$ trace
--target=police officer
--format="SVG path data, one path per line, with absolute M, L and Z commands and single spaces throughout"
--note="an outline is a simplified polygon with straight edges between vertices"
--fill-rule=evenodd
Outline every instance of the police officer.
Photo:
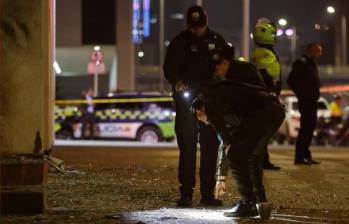
M 310 43 L 307 48 L 307 53 L 293 63 L 292 69 L 289 75 L 287 82 L 289 86 L 297 96 L 299 111 L 301 115 L 300 128 L 296 142 L 295 164 L 305 164 L 309 165 L 314 164 L 319 164 L 319 162 L 312 159 L 311 152 L 309 148 L 313 137 L 313 133 L 317 123 L 317 101 L 320 95 L 320 85 L 319 74 L 317 69 L 316 62 L 322 55 L 322 45 L 315 43 Z
M 202 86 L 210 80 L 210 75 L 208 67 L 209 52 L 217 47 L 221 47 L 226 44 L 222 36 L 208 28 L 207 23 L 207 14 L 201 6 L 192 6 L 187 11 L 186 22 L 187 20 L 187 29 L 183 31 L 172 40 L 167 50 L 164 65 L 164 73 L 166 78 L 171 84 L 173 88 L 176 111 L 175 131 L 180 152 L 179 159 L 178 176 L 180 185 L 180 189 L 181 198 L 176 205 L 186 207 L 192 205 L 192 197 L 195 184 L 197 142 L 199 137 L 200 149 L 201 153 L 200 160 L 200 178 L 201 204 L 209 206 L 221 206 L 222 202 L 214 198 L 215 174 L 219 141 L 215 132 L 212 126 L 199 126 L 195 118 L 190 111 L 192 100 L 196 97 Z
M 257 68 L 260 72 L 264 80 L 267 85 L 269 91 L 279 96 L 281 91 L 281 67 L 277 56 L 273 48 L 276 42 L 276 33 L 277 29 L 275 24 L 271 23 L 267 18 L 261 18 L 257 23 L 254 29 L 253 34 L 253 38 L 255 42 L 256 46 L 251 58 L 251 62 L 256 65 Z M 263 165 L 264 169 L 279 170 L 280 166 L 276 166 L 270 162 L 268 150 L 266 150 L 266 155 L 265 153 Z
M 86 103 L 84 103 L 81 105 L 82 115 L 82 130 L 81 128 L 82 134 L 82 138 L 85 139 L 93 139 L 94 135 L 94 126 L 95 122 L 94 111 L 94 102 L 93 104 L 94 91 L 91 87 L 84 92 L 84 96 L 83 96 L 86 101 Z M 88 131 L 88 134 L 85 133 Z
M 267 144 L 270 139 L 281 124 L 284 118 L 284 111 L 277 98 L 260 86 L 226 79 L 226 76 L 230 66 L 229 61 L 216 54 L 216 59 L 215 74 L 223 78 L 216 79 L 207 86 L 193 103 L 192 107 L 198 119 L 207 124 L 213 124 L 215 128 L 223 140 L 223 144 L 227 146 L 227 156 L 230 161 L 230 165 L 233 171 L 233 175 L 237 183 L 237 188 L 243 199 L 230 210 L 223 213 L 228 217 L 248 217 L 260 215 L 262 219 L 268 219 L 270 216 L 271 207 L 267 200 L 265 189 L 263 183 L 262 157 Z
M 250 63 L 241 61 L 235 60 L 235 54 L 234 47 L 227 45 L 222 48 L 217 48 L 211 52 L 210 62 L 212 73 L 214 75 L 213 80 L 229 80 L 241 82 L 255 86 L 257 86 L 267 91 L 267 86 L 264 81 L 262 77 L 254 65 Z M 215 192 L 216 198 L 224 194 L 226 190 L 225 180 L 228 172 L 229 166 L 229 160 L 226 155 L 226 153 L 229 147 L 221 143 L 219 150 L 218 162 L 217 177 Z M 215 74 L 216 64 L 217 66 L 217 59 L 221 65 L 220 65 L 219 69 L 223 65 L 227 65 L 227 71 L 224 76 Z

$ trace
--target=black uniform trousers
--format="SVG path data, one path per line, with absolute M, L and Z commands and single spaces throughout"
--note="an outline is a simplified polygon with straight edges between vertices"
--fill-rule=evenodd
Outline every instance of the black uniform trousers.
M 237 184 L 237 189 L 241 195 L 244 202 L 264 202 L 267 200 L 263 180 L 263 158 L 268 143 L 280 126 L 285 116 L 284 110 L 282 106 L 273 102 L 272 104 L 258 111 L 252 116 L 244 118 L 241 124 L 237 128 L 235 133 L 231 137 L 231 147 L 228 153 L 228 157 L 231 163 L 232 172 Z
M 84 113 L 83 113 L 81 121 L 82 121 L 82 126 L 81 131 L 83 140 L 84 139 L 93 139 L 94 137 L 94 132 L 95 118 L 93 113 L 86 112 Z M 87 129 L 89 134 L 87 136 L 86 133 Z
M 316 127 L 317 121 L 317 101 L 315 100 L 303 100 L 299 99 L 298 106 L 299 104 L 299 111 L 301 116 L 300 119 L 300 129 L 297 138 L 296 143 L 296 147 L 295 160 L 308 159 L 312 159 L 310 150 L 309 149 L 313 137 L 313 133 Z
M 182 196 L 188 197 L 192 197 L 193 192 L 196 182 L 196 163 L 197 145 L 198 139 L 200 144 L 200 188 L 202 199 L 210 199 L 214 197 L 215 177 L 218 152 L 219 143 L 217 135 L 214 129 L 211 125 L 199 125 L 196 119 L 190 110 L 192 102 L 195 97 L 194 93 L 189 98 L 185 98 L 182 93 L 177 93 L 175 96 L 176 110 L 175 133 L 176 131 L 177 140 L 180 152 L 179 158 L 178 177 L 180 185 L 180 192 Z

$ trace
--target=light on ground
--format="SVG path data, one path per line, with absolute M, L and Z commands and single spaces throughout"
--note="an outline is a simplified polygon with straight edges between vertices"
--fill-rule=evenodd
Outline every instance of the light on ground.
M 332 6 L 328 6 L 327 8 L 327 12 L 331 14 L 334 14 L 335 12 L 335 8 Z
M 286 19 L 282 18 L 278 20 L 278 24 L 281 26 L 286 26 L 288 22 L 287 21 Z
M 244 57 L 239 57 L 238 60 L 241 61 L 245 61 Z

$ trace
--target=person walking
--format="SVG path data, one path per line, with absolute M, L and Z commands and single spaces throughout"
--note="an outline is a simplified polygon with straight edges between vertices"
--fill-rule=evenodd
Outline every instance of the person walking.
M 322 46 L 317 43 L 310 43 L 307 47 L 307 52 L 294 62 L 290 73 L 287 80 L 288 85 L 295 94 L 298 100 L 298 104 L 300 115 L 300 129 L 297 137 L 296 144 L 295 158 L 294 163 L 298 165 L 304 164 L 308 165 L 315 164 L 319 164 L 320 162 L 313 159 L 311 154 L 310 147 L 315 129 L 317 124 L 317 104 L 320 94 L 320 82 L 319 75 L 316 63 L 318 59 L 322 56 Z
M 200 6 L 192 6 L 187 11 L 186 20 L 187 24 L 187 28 L 174 38 L 170 43 L 167 50 L 163 67 L 165 78 L 169 81 L 172 86 L 176 110 L 175 130 L 180 153 L 179 158 L 178 173 L 180 198 L 176 204 L 181 207 L 188 207 L 192 205 L 193 197 L 193 192 L 196 182 L 196 164 L 197 144 L 198 140 L 200 144 L 200 187 L 201 197 L 200 204 L 206 206 L 221 206 L 222 202 L 214 198 L 215 175 L 219 142 L 215 131 L 212 126 L 201 125 L 192 114 L 190 108 L 192 101 L 198 94 L 203 86 L 210 81 L 209 64 L 208 66 L 209 52 L 214 49 L 221 47 L 226 44 L 224 38 L 216 32 L 208 28 L 206 11 Z

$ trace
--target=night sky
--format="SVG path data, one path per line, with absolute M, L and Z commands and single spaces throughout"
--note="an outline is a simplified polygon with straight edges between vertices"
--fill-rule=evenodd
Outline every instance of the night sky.
M 297 45 L 297 54 L 299 55 L 306 44 L 310 42 L 322 42 L 327 49 L 328 57 L 322 59 L 331 63 L 333 59 L 333 49 L 334 33 L 335 15 L 329 15 L 325 10 L 328 5 L 336 6 L 336 0 L 250 0 L 251 8 L 250 20 L 251 22 L 251 31 L 258 18 L 266 17 L 275 22 L 282 17 L 288 20 L 288 25 L 296 27 L 298 36 Z M 223 34 L 224 37 L 236 47 L 238 52 L 241 45 L 240 41 L 242 20 L 242 0 L 204 0 L 204 6 L 208 13 L 209 19 L 209 26 L 213 29 Z M 186 8 L 195 3 L 193 0 L 178 0 L 174 1 L 166 1 L 166 15 L 168 16 L 173 13 L 180 12 L 185 14 Z M 181 30 L 185 28 L 185 21 L 173 21 L 167 18 L 166 34 L 166 38 L 170 39 Z M 290 41 L 284 38 L 280 38 L 277 48 L 281 54 L 287 54 L 289 50 Z M 315 23 L 321 24 L 322 30 L 316 31 L 314 27 Z M 329 27 L 329 30 L 324 30 L 323 27 Z

